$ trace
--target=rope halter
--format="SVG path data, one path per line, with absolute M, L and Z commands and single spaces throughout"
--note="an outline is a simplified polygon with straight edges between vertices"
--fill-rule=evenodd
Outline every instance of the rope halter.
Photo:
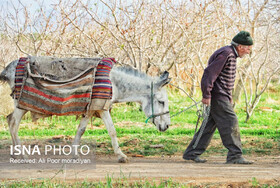
M 149 123 L 148 122 L 151 118 L 152 120 L 153 118 L 152 123 L 155 124 L 154 121 L 155 117 L 161 116 L 169 113 L 169 111 L 164 112 L 156 114 L 154 114 L 154 90 L 153 92 L 154 88 L 154 84 L 155 83 L 151 82 L 151 106 L 152 114 L 146 119 L 145 123 Z

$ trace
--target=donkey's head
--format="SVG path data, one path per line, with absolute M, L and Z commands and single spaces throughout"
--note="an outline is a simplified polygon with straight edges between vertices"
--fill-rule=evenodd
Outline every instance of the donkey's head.
M 146 100 L 142 102 L 142 106 L 143 110 L 148 118 L 152 123 L 156 125 L 157 129 L 160 131 L 166 131 L 171 123 L 170 118 L 168 103 L 168 96 L 166 91 L 167 90 L 163 87 L 170 82 L 169 73 L 166 71 L 160 76 L 158 80 L 151 82 L 150 89 L 150 93 L 146 98 Z

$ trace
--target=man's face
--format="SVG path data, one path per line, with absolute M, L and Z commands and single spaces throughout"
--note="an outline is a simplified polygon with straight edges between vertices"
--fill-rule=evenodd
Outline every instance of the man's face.
M 239 57 L 243 58 L 241 57 L 243 57 L 247 54 L 250 54 L 252 49 L 252 46 L 239 45 L 237 46 L 237 50 Z

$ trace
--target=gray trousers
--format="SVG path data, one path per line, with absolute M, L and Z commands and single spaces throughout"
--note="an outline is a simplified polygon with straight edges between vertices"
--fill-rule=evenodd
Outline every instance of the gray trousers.
M 220 134 L 222 141 L 223 145 L 228 149 L 227 161 L 230 161 L 234 159 L 240 158 L 242 155 L 242 149 L 241 144 L 240 133 L 238 124 L 238 120 L 233 108 L 232 104 L 228 101 L 216 100 L 212 100 L 211 103 L 210 115 L 209 115 L 207 123 L 202 135 L 195 149 L 194 150 L 193 146 L 200 131 L 200 130 L 195 134 L 193 139 L 183 154 L 183 158 L 188 159 L 193 159 L 200 155 L 205 151 L 209 144 L 217 127 Z

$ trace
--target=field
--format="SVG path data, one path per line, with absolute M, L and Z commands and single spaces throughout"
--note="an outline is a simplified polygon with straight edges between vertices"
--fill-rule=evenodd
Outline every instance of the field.
M 61 170 L 55 171 L 41 170 L 16 172 L 3 169 L 0 176 L 2 181 L 0 185 L 5 186 L 24 187 L 28 186 L 49 187 L 59 186 L 64 187 L 72 186 L 123 187 L 158 187 L 205 187 L 229 186 L 233 187 L 244 186 L 264 187 L 271 186 L 280 186 L 280 176 L 279 172 L 280 158 L 280 104 L 279 87 L 271 87 L 268 92 L 264 94 L 251 119 L 245 124 L 246 116 L 242 100 L 235 108 L 238 115 L 244 154 L 246 158 L 254 160 L 255 164 L 251 166 L 229 165 L 224 164 L 226 157 L 227 151 L 222 144 L 218 132 L 216 132 L 208 149 L 202 156 L 209 161 L 204 164 L 195 164 L 191 162 L 186 162 L 181 159 L 182 154 L 194 134 L 197 117 L 195 107 L 172 118 L 172 124 L 166 132 L 158 132 L 155 126 L 149 123 L 145 124 L 146 117 L 140 109 L 139 105 L 134 103 L 122 104 L 115 104 L 111 113 L 116 127 L 119 143 L 122 150 L 130 159 L 129 164 L 118 164 L 116 156 L 114 156 L 110 138 L 104 125 L 100 119 L 94 120 L 87 128 L 82 138 L 85 144 L 95 140 L 97 161 L 96 169 L 88 171 L 74 171 L 68 170 L 66 176 L 66 171 Z M 76 132 L 76 128 L 79 122 L 75 116 L 46 118 L 33 123 L 28 113 L 21 122 L 19 133 L 20 138 L 26 143 L 44 143 L 53 142 L 70 143 Z M 169 90 L 169 101 L 171 115 L 191 105 L 192 101 L 187 97 L 174 90 Z M 8 127 L 5 118 L 1 115 L 0 122 L 0 149 L 7 149 L 11 141 Z M 155 144 L 161 147 L 154 148 Z

